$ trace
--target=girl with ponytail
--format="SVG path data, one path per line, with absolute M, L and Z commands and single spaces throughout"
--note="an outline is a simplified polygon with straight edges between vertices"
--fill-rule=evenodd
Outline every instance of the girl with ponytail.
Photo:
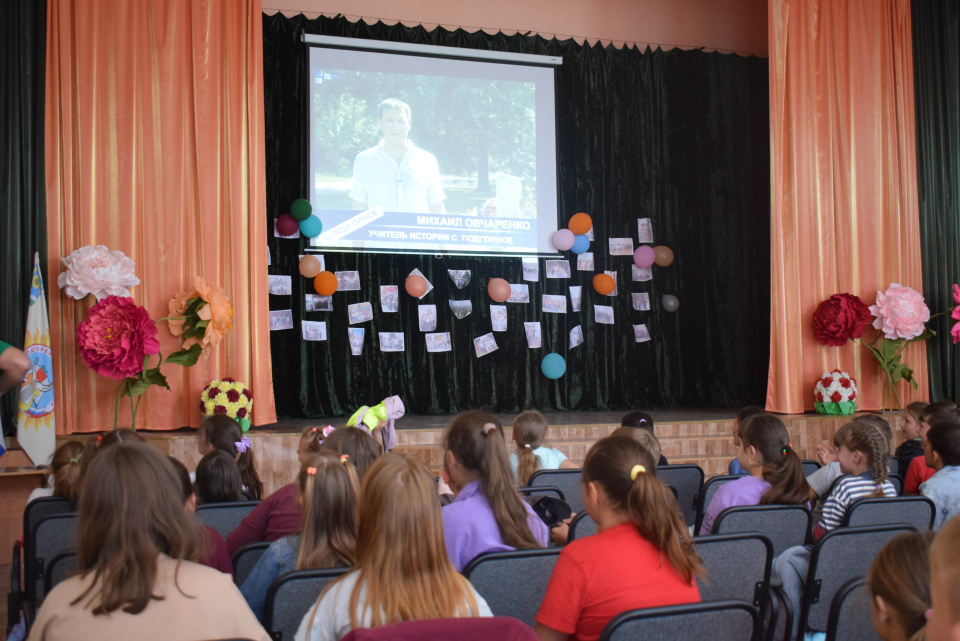
M 740 425 L 739 464 L 749 475 L 725 484 L 719 488 L 707 508 L 700 531 L 700 535 L 710 535 L 715 518 L 725 509 L 731 507 L 764 504 L 808 504 L 811 491 L 803 472 L 802 462 L 791 446 L 787 429 L 778 417 L 764 413 L 751 416 Z
M 932 531 L 902 534 L 889 541 L 878 553 L 874 559 L 867 575 L 868 588 L 872 595 L 873 625 L 879 637 L 885 641 L 922 641 L 925 636 L 927 618 L 925 613 L 931 609 L 929 549 L 934 536 Z
M 583 466 L 583 497 L 586 511 L 597 524 L 597 535 L 576 540 L 564 547 L 557 561 L 536 619 L 536 632 L 544 641 L 565 639 L 596 640 L 609 620 L 621 612 L 634 609 L 699 602 L 700 595 L 693 577 L 704 574 L 700 561 L 671 491 L 656 478 L 656 461 L 651 453 L 630 437 L 610 436 L 595 443 L 588 453 Z
M 510 464 L 517 482 L 518 486 L 526 486 L 531 476 L 538 470 L 574 469 L 578 468 L 560 450 L 544 446 L 543 442 L 548 426 L 546 419 L 540 412 L 532 410 L 521 413 L 514 421 L 512 428 L 513 439 L 517 448 L 517 452 L 510 455 Z
M 493 551 L 546 547 L 550 535 L 545 524 L 521 498 L 515 486 L 500 422 L 493 416 L 481 411 L 470 411 L 454 417 L 443 437 L 444 457 L 443 479 L 455 493 L 454 501 L 442 509 L 444 532 L 447 552 L 456 570 L 461 572 L 471 559 L 482 553 Z

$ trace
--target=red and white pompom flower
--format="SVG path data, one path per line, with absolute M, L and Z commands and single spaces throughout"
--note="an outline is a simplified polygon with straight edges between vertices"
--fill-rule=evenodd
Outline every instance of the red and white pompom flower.
M 817 402 L 826 403 L 855 402 L 857 395 L 857 384 L 855 379 L 846 372 L 836 369 L 823 375 L 815 385 L 815 397 Z
M 203 416 L 211 416 L 215 414 L 224 414 L 236 420 L 241 426 L 244 432 L 249 429 L 253 400 L 252 393 L 244 383 L 235 381 L 231 378 L 224 378 L 219 380 L 214 380 L 202 391 L 200 407 Z

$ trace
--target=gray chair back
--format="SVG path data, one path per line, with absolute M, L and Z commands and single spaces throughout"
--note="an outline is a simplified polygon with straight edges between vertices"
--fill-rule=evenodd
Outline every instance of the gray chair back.
M 25 559 L 25 574 L 24 581 L 28 600 L 35 608 L 39 608 L 41 602 L 45 595 L 44 588 L 44 576 L 50 561 L 58 554 L 76 548 L 76 513 L 53 514 L 40 519 L 33 528 L 29 536 L 28 555 Z
M 765 612 L 770 583 L 773 549 L 771 542 L 763 534 L 752 533 L 722 534 L 694 538 L 695 550 L 700 557 L 707 575 L 706 579 L 696 578 L 702 601 L 738 600 L 753 604 L 762 620 Z
M 888 474 L 887 480 L 893 485 L 896 492 L 897 496 L 901 496 L 903 493 L 903 478 L 896 474 Z
M 825 632 L 827 627 L 830 604 L 834 596 L 843 585 L 852 578 L 864 576 L 877 552 L 890 540 L 901 533 L 915 531 L 914 527 L 904 524 L 861 527 L 840 527 L 825 534 L 814 547 L 811 555 L 799 620 L 801 634 L 808 629 Z
M 695 533 L 699 534 L 705 512 L 711 501 L 718 490 L 724 484 L 740 479 L 744 475 L 723 475 L 710 478 L 704 484 L 698 502 L 697 509 Z
M 583 510 L 582 493 L 581 470 L 577 469 L 573 470 L 540 470 L 532 474 L 528 482 L 528 487 L 540 487 L 545 486 L 559 489 L 562 493 L 562 497 L 570 506 L 573 512 L 579 512 Z
M 494 616 L 508 616 L 516 618 L 530 626 L 535 624 L 534 618 L 544 597 L 548 582 L 561 549 L 556 547 L 530 550 L 499 551 L 482 554 L 470 561 L 464 569 L 463 574 L 488 604 Z
M 304 616 L 317 601 L 320 595 L 329 584 L 350 570 L 350 568 L 333 568 L 327 569 L 293 571 L 282 574 L 272 583 L 267 592 L 264 609 L 264 627 L 274 641 L 292 641 L 297 630 Z
M 679 508 L 688 526 L 695 525 L 697 517 L 697 509 L 704 479 L 704 472 L 698 465 L 690 464 L 659 466 L 655 475 L 664 483 L 673 486 L 677 492 Z
M 632 641 L 650 639 L 669 639 L 673 641 L 702 641 L 707 638 L 713 641 L 744 641 L 754 638 L 758 625 L 757 611 L 749 604 L 738 601 L 719 601 L 683 605 L 633 610 L 619 615 L 609 622 L 599 637 L 599 641 Z
M 935 506 L 931 500 L 924 496 L 911 496 L 892 498 L 873 498 L 861 499 L 848 508 L 841 525 L 853 527 L 906 523 L 921 531 L 932 529 L 935 515 Z
M 570 523 L 567 542 L 593 535 L 597 533 L 597 525 L 585 510 L 577 514 Z
M 822 467 L 821 463 L 815 460 L 809 459 L 803 459 L 802 462 L 804 476 L 808 476 L 818 470 Z
M 811 527 L 811 513 L 804 506 L 794 505 L 759 505 L 755 506 L 742 506 L 727 508 L 720 513 L 714 522 L 712 532 L 716 534 L 725 534 L 745 532 L 759 532 L 768 538 L 773 546 L 773 555 L 776 556 L 789 547 L 806 544 Z
M 871 596 L 863 577 L 852 579 L 843 585 L 837 592 L 831 601 L 826 636 L 826 641 L 882 641 L 873 626 Z
M 900 471 L 900 462 L 898 458 L 894 456 L 889 456 L 888 458 L 887 469 L 889 474 L 899 475 L 902 476 L 902 473 L 907 470 Z
M 198 520 L 203 524 L 214 528 L 225 539 L 254 508 L 258 505 L 260 501 L 243 501 L 239 502 L 219 503 L 211 503 L 198 506 L 195 513 Z
M 33 526 L 43 518 L 55 514 L 73 513 L 76 512 L 76 503 L 65 498 L 52 496 L 50 497 L 42 497 L 29 502 L 24 509 L 23 518 L 23 529 L 22 531 L 25 535 L 32 531 Z
M 517 489 L 521 496 L 526 497 L 542 494 L 552 494 L 561 500 L 566 501 L 565 495 L 559 488 L 547 486 L 526 486 L 518 487 Z
M 45 572 L 44 581 L 44 593 L 47 594 L 58 584 L 76 573 L 78 569 L 78 559 L 75 551 L 73 549 L 59 553 L 51 559 Z
M 231 561 L 234 572 L 235 581 L 236 585 L 241 586 L 256 565 L 260 558 L 271 544 L 270 542 L 255 542 L 239 547 L 232 556 Z

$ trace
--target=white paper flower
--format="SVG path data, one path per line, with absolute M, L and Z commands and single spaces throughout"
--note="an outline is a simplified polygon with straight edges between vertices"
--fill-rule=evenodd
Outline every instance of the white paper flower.
M 61 261 L 67 269 L 58 276 L 58 285 L 68 296 L 80 300 L 91 294 L 99 300 L 111 295 L 122 297 L 131 297 L 130 288 L 137 285 L 142 281 L 134 275 L 135 263 L 120 250 L 112 251 L 102 245 L 80 247 Z

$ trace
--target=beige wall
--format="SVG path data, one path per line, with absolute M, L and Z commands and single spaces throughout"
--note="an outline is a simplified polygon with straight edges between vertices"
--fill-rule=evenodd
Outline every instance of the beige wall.
M 263 12 L 271 14 L 281 11 L 288 15 L 302 12 L 312 18 L 322 13 L 331 17 L 341 12 L 353 21 L 362 17 L 369 23 L 379 19 L 391 24 L 399 20 L 408 25 L 422 24 L 430 29 L 438 24 L 448 28 L 462 27 L 471 32 L 481 28 L 493 34 L 499 30 L 509 34 L 530 31 L 549 37 L 569 38 L 612 41 L 619 46 L 623 42 L 660 45 L 665 49 L 677 46 L 767 56 L 767 0 L 519 0 L 455 0 L 444 2 L 437 0 L 407 0 L 402 3 L 385 0 L 263 0 Z

